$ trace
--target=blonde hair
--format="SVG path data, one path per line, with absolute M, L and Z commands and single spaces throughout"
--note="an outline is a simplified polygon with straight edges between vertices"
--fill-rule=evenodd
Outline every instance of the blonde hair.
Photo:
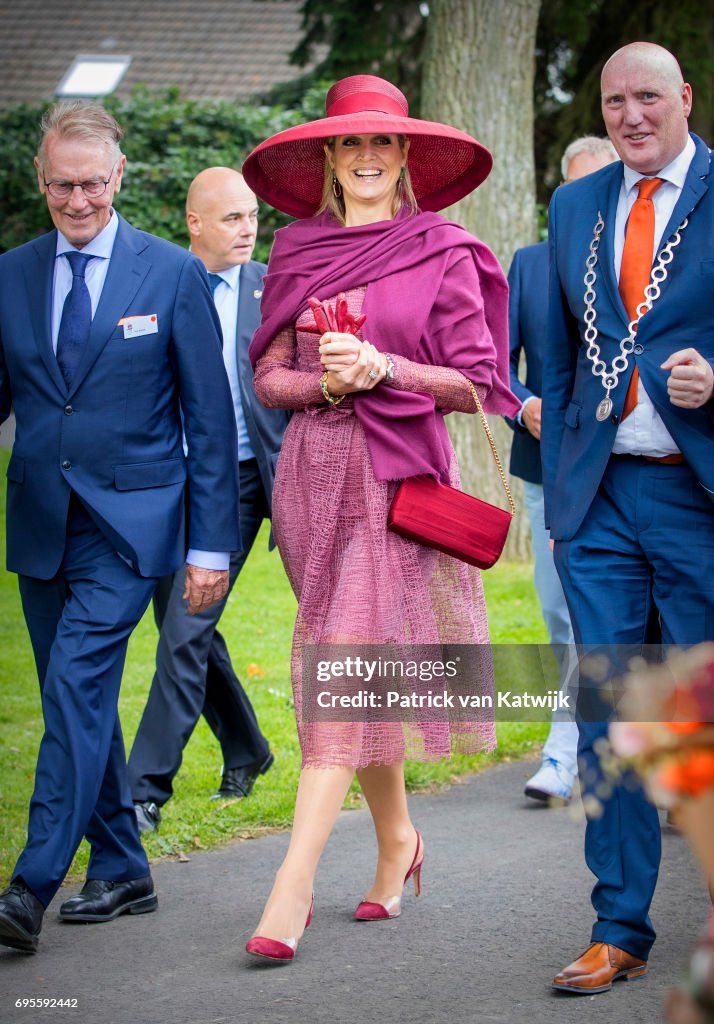
M 37 153 L 40 166 L 44 166 L 46 155 L 46 141 L 51 136 L 74 138 L 83 141 L 103 144 L 112 151 L 112 158 L 115 163 L 122 155 L 119 143 L 123 133 L 119 124 L 100 104 L 77 100 L 60 101 L 46 110 L 40 121 L 41 134 Z
M 335 196 L 333 189 L 334 172 L 326 153 L 325 157 L 323 189 L 320 203 L 316 211 L 316 215 L 329 210 L 344 227 L 345 224 L 345 206 L 343 196 Z M 396 214 L 402 204 L 406 203 L 412 215 L 418 213 L 418 206 L 414 193 L 408 166 L 405 164 L 398 182 L 393 203 L 393 215 Z M 336 136 L 325 139 L 325 145 L 334 152 Z M 401 134 L 397 136 L 400 148 L 404 152 L 406 136 Z

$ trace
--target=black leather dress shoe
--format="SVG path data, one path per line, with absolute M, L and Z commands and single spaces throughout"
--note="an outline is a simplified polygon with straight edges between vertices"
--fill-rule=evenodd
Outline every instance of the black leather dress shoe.
M 36 952 L 45 908 L 24 883 L 18 879 L 0 894 L 0 944 L 19 950 L 32 953 Z
M 151 874 L 135 880 L 119 882 L 100 880 L 87 880 L 81 892 L 64 902 L 60 907 L 58 919 L 63 922 L 99 923 L 113 920 L 123 913 L 140 914 L 156 911 L 158 903 Z
M 275 761 L 272 753 L 268 753 L 267 757 L 262 761 L 255 762 L 251 765 L 228 769 L 224 770 L 219 789 L 212 799 L 235 799 L 249 796 L 257 777 L 266 773 Z

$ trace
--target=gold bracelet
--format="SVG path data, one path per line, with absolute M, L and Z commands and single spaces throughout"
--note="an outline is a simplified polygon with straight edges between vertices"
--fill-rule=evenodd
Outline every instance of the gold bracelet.
M 337 406 L 342 402 L 346 396 L 344 394 L 337 397 L 332 396 L 329 392 L 327 385 L 328 372 L 326 370 L 320 378 L 320 387 L 324 398 L 330 405 Z

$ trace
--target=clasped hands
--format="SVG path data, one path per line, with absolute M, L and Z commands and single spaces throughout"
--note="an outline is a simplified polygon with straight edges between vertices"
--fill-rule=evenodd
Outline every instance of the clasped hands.
M 385 377 L 387 370 L 387 359 L 373 344 L 356 336 L 366 319 L 363 313 L 356 317 L 350 313 L 344 292 L 337 296 L 334 311 L 327 303 L 323 303 L 313 296 L 307 299 L 315 319 L 315 326 L 306 328 L 320 335 L 319 349 L 321 364 L 328 373 L 327 386 L 331 395 L 338 396 L 374 388 Z
M 372 389 L 385 377 L 387 368 L 386 358 L 367 340 L 362 341 L 349 333 L 327 332 L 321 337 L 319 352 L 322 365 L 328 373 L 327 384 L 330 394 L 337 396 Z

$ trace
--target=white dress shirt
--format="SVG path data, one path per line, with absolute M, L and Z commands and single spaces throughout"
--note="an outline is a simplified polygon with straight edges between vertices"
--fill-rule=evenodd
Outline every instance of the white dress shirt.
M 73 277 L 69 260 L 62 257 L 69 252 L 79 252 L 96 257 L 88 262 L 85 273 L 85 279 L 91 302 L 92 319 L 94 317 L 101 295 L 106 277 L 118 229 L 118 218 L 111 209 L 110 220 L 103 230 L 85 246 L 80 250 L 71 244 L 62 233 L 58 231 L 53 286 L 52 318 L 51 325 L 53 349 L 56 353 L 58 335 L 64 303 L 71 289 Z
M 238 457 L 240 462 L 255 458 L 247 427 L 241 397 L 236 339 L 241 265 L 239 264 L 216 273 L 221 279 L 214 292 L 214 301 L 221 324 L 223 339 L 223 357 L 233 400 L 238 437 Z
M 679 448 L 668 431 L 646 391 L 640 376 L 638 383 L 638 403 L 628 417 L 619 425 L 613 447 L 613 453 L 618 454 L 626 453 L 659 457 L 679 452 Z M 662 178 L 663 182 L 652 197 L 655 213 L 655 223 L 653 261 L 663 240 L 662 235 L 681 193 L 695 150 L 695 144 L 689 136 L 686 145 L 679 155 L 653 177 Z M 625 165 L 617 208 L 615 224 L 614 251 L 615 272 L 619 281 L 627 221 L 631 209 L 638 195 L 637 183 L 645 176 Z M 655 301 L 666 301 L 666 282 L 664 282 L 662 299 Z M 686 339 L 682 338 L 682 347 L 686 347 Z M 676 262 L 677 256 L 676 250 L 674 256 Z
M 99 234 L 80 250 L 73 246 L 62 233 L 58 231 L 53 283 L 52 315 L 51 326 L 53 349 L 56 353 L 58 336 L 64 303 L 71 289 L 73 277 L 69 260 L 63 257 L 68 252 L 79 252 L 96 257 L 88 262 L 85 273 L 85 279 L 91 302 L 92 319 L 95 314 L 101 297 L 118 229 L 118 219 L 112 208 L 109 222 Z M 189 548 L 185 562 L 198 567 L 226 570 L 229 566 L 229 552 L 207 552 Z

